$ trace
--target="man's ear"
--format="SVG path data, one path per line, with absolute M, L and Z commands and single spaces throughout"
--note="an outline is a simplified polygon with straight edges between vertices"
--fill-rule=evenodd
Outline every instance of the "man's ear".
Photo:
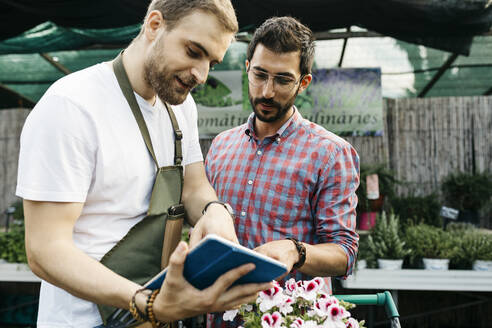
M 161 12 L 157 10 L 152 10 L 146 18 L 144 22 L 145 28 L 144 32 L 145 36 L 149 41 L 153 41 L 157 38 L 162 27 L 165 27 L 165 22 L 164 20 Z
M 306 74 L 302 79 L 300 83 L 299 92 L 300 93 L 302 92 L 308 87 L 312 80 L 312 75 L 310 74 Z
M 250 64 L 248 60 L 246 58 L 245 63 L 246 71 L 247 71 L 249 67 L 249 63 Z

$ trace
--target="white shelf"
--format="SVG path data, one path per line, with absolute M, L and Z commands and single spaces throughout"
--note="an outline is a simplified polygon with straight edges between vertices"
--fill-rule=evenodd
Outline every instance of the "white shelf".
M 488 291 L 492 291 L 492 271 L 486 271 L 458 270 L 436 271 L 418 269 L 388 270 L 374 269 L 360 269 L 341 283 L 344 288 L 355 289 L 370 289 L 393 290 L 419 290 L 452 291 L 478 291 L 483 292 Z
M 33 274 L 27 264 L 17 263 L 0 263 L 0 282 L 40 282 L 41 280 L 40 278 Z
M 467 270 L 434 271 L 418 269 L 389 270 L 373 269 L 358 269 L 356 273 L 341 281 L 342 287 L 350 289 L 369 289 L 392 290 L 425 290 L 458 291 L 477 291 L 481 292 L 492 291 L 492 272 L 486 272 Z M 34 275 L 26 264 L 6 263 L 0 263 L 0 281 L 5 282 L 41 282 L 40 278 Z

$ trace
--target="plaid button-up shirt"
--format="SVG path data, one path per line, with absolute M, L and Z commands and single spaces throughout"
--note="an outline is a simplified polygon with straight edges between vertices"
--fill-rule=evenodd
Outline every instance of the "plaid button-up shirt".
M 296 109 L 294 115 L 272 136 L 259 141 L 254 132 L 254 113 L 250 116 L 247 123 L 219 134 L 214 140 L 205 161 L 207 175 L 220 200 L 228 202 L 236 213 L 235 224 L 239 242 L 246 247 L 254 248 L 267 242 L 292 237 L 309 244 L 334 243 L 342 247 L 348 258 L 347 275 L 351 274 L 358 247 L 358 235 L 355 231 L 357 199 L 355 193 L 359 183 L 359 159 L 357 153 L 349 143 L 318 125 L 302 118 L 301 114 Z M 293 278 L 300 279 L 311 279 L 307 276 L 298 274 Z

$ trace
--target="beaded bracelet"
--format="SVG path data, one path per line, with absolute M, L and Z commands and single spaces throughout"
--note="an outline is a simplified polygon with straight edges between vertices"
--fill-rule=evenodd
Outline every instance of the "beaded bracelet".
M 130 302 L 129 305 L 129 312 L 131 313 L 133 318 L 139 322 L 143 322 L 148 321 L 148 317 L 147 313 L 144 313 L 137 307 L 136 302 L 136 295 L 141 292 L 147 289 L 141 288 L 136 291 L 132 297 Z
M 160 290 L 158 289 L 152 292 L 149 296 L 147 300 L 146 308 L 146 312 L 148 315 L 148 320 L 151 324 L 153 328 L 157 328 L 166 327 L 167 325 L 156 320 L 155 315 L 153 311 L 153 304 L 157 295 L 158 294 Z

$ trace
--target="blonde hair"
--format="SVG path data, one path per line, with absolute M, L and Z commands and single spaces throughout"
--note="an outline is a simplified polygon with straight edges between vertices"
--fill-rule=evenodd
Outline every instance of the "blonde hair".
M 238 30 L 238 23 L 235 11 L 230 0 L 153 0 L 149 6 L 144 21 L 147 19 L 151 11 L 157 10 L 160 11 L 166 23 L 166 29 L 171 30 L 176 26 L 179 20 L 197 10 L 201 10 L 213 14 L 218 20 L 223 27 L 225 31 L 230 32 L 235 34 Z M 144 26 L 143 26 L 137 38 L 144 32 Z

